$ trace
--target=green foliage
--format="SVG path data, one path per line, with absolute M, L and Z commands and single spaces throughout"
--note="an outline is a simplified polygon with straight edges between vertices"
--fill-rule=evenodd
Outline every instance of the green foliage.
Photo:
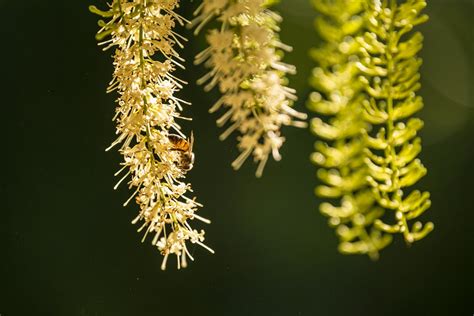
M 426 174 L 426 169 L 416 157 L 421 150 L 421 141 L 417 134 L 424 124 L 421 120 L 411 116 L 423 107 L 423 100 L 415 94 L 420 87 L 419 78 L 420 59 L 416 56 L 422 47 L 422 36 L 419 32 L 411 33 L 413 27 L 426 21 L 428 17 L 419 13 L 426 5 L 425 0 L 409 0 L 399 5 L 396 0 L 386 1 L 374 0 L 367 4 L 366 32 L 357 39 L 361 49 L 360 61 L 357 65 L 362 74 L 361 80 L 367 98 L 362 102 L 365 121 L 373 125 L 375 129 L 367 135 L 367 147 L 365 160 L 369 173 L 368 181 L 372 187 L 378 203 L 381 207 L 393 211 L 393 224 L 388 224 L 379 219 L 374 222 L 377 228 L 389 233 L 402 233 L 406 242 L 411 243 L 424 237 L 435 228 L 431 222 L 424 225 L 418 221 L 409 227 L 408 221 L 417 218 L 430 207 L 429 193 L 410 189 L 418 180 Z
M 362 102 L 364 97 L 362 89 L 363 85 L 357 79 L 359 71 L 354 57 L 360 49 L 360 45 L 355 38 L 363 33 L 363 0 L 314 0 L 313 3 L 320 14 L 314 23 L 324 42 L 322 46 L 311 51 L 311 55 L 318 64 L 310 80 L 311 84 L 318 92 L 312 92 L 307 106 L 320 115 L 311 122 L 311 129 L 322 141 L 317 141 L 315 145 L 316 152 L 312 156 L 312 161 L 321 167 L 317 174 L 323 185 L 316 187 L 316 194 L 336 202 L 325 202 L 320 205 L 320 211 L 330 218 L 329 223 L 335 228 L 340 240 L 339 251 L 346 254 L 367 254 L 374 259 L 378 258 L 379 251 L 391 243 L 391 236 L 380 231 L 374 224 L 384 213 L 383 208 L 377 206 L 367 179 L 369 171 L 365 163 L 366 138 L 364 133 L 368 128 L 368 123 L 364 121 Z

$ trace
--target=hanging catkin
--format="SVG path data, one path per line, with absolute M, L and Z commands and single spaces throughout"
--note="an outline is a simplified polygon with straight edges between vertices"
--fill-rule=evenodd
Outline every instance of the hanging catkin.
M 420 13 L 426 6 L 425 0 L 408 0 L 399 5 L 396 0 L 387 1 L 371 0 L 367 6 L 366 21 L 367 32 L 357 39 L 361 46 L 360 61 L 357 65 L 362 74 L 362 82 L 366 97 L 363 103 L 365 120 L 374 127 L 367 137 L 366 163 L 369 171 L 368 181 L 380 206 L 390 211 L 389 224 L 379 219 L 375 221 L 375 226 L 388 233 L 401 233 L 408 244 L 425 237 L 435 227 L 430 221 L 424 225 L 419 221 L 410 226 L 408 221 L 416 219 L 430 207 L 430 194 L 410 188 L 428 172 L 417 157 L 421 150 L 421 140 L 417 135 L 424 123 L 421 119 L 411 117 L 423 107 L 423 99 L 416 93 L 421 88 L 419 69 L 423 61 L 416 54 L 421 50 L 423 37 L 419 32 L 411 32 L 414 27 L 428 20 L 428 16 Z
M 339 251 L 346 254 L 367 254 L 374 259 L 378 258 L 380 250 L 390 243 L 391 237 L 374 227 L 374 221 L 383 215 L 384 210 L 377 205 L 367 178 L 369 174 L 364 161 L 366 144 L 364 131 L 370 126 L 364 121 L 361 103 L 364 97 L 361 84 L 358 79 L 360 73 L 356 65 L 357 60 L 355 56 L 360 48 L 355 38 L 362 34 L 364 25 L 363 12 L 363 0 L 314 0 L 313 3 L 320 14 L 315 23 L 324 43 L 317 49 L 312 49 L 311 54 L 319 66 L 312 71 L 311 84 L 317 90 L 310 95 L 308 107 L 319 114 L 311 122 L 311 130 L 320 138 L 315 145 L 316 152 L 312 156 L 312 161 L 320 167 L 317 174 L 322 184 L 316 188 L 316 195 L 332 201 L 321 203 L 320 208 L 321 213 L 329 217 L 329 224 L 335 228 L 340 241 Z
M 186 173 L 191 169 L 194 158 L 192 151 L 193 138 L 187 141 L 178 122 L 184 101 L 176 97 L 176 92 L 180 90 L 184 82 L 172 74 L 176 67 L 181 67 L 182 60 L 174 45 L 183 46 L 179 41 L 184 39 L 173 30 L 177 22 L 182 25 L 185 20 L 174 12 L 180 1 L 148 0 L 114 0 L 107 11 L 101 11 L 92 6 L 91 11 L 110 20 L 98 22 L 101 28 L 97 36 L 99 41 L 110 35 L 110 40 L 103 41 L 99 44 L 105 46 L 104 50 L 115 47 L 114 60 L 115 71 L 108 92 L 117 91 L 119 95 L 115 118 L 118 137 L 109 148 L 121 144 L 119 151 L 124 157 L 123 167 L 116 175 L 126 172 L 116 186 L 129 177 L 129 188 L 135 190 L 125 205 L 134 198 L 141 209 L 138 216 L 132 222 L 142 224 L 138 231 L 144 231 L 143 242 L 148 234 L 152 235 L 152 244 L 158 248 L 163 256 L 162 269 L 166 269 L 167 259 L 170 254 L 176 255 L 178 269 L 187 266 L 187 258 L 194 260 L 187 248 L 187 242 L 198 244 L 212 252 L 204 243 L 204 231 L 198 232 L 189 225 L 190 220 L 197 219 L 209 224 L 209 221 L 195 214 L 201 205 L 193 198 L 186 196 L 192 191 L 190 185 L 184 182 Z M 162 56 L 161 60 L 153 59 L 157 55 Z
M 209 111 L 215 112 L 224 107 L 226 112 L 217 120 L 218 126 L 229 125 L 219 138 L 224 140 L 235 131 L 239 132 L 238 147 L 241 153 L 232 164 L 234 169 L 239 169 L 248 157 L 252 155 L 254 160 L 258 165 L 256 173 L 257 178 L 261 176 L 270 155 L 277 161 L 281 159 L 279 151 L 285 140 L 281 133 L 281 127 L 286 124 L 305 128 L 306 115 L 295 111 L 291 106 L 296 99 L 295 91 L 287 86 L 286 74 L 295 74 L 295 67 L 282 62 L 282 51 L 291 51 L 291 48 L 281 43 L 278 38 L 280 16 L 265 7 L 270 1 L 258 0 L 224 0 L 220 1 L 204 0 L 196 12 L 196 34 L 209 20 L 216 19 L 222 25 L 217 29 L 211 29 L 207 35 L 208 48 L 196 56 L 195 62 L 199 64 L 203 63 L 209 69 L 208 73 L 199 80 L 199 84 L 205 84 L 205 90 L 208 91 L 217 86 L 222 96 Z

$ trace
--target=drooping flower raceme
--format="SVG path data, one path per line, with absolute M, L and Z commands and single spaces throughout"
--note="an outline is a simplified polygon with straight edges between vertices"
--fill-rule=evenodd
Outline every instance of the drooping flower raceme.
M 270 153 L 276 161 L 281 159 L 279 151 L 285 140 L 281 133 L 281 127 L 286 124 L 304 128 L 306 115 L 295 111 L 291 106 L 295 98 L 295 91 L 286 86 L 285 74 L 295 74 L 295 68 L 281 61 L 282 51 L 289 51 L 291 48 L 281 43 L 277 35 L 280 16 L 266 8 L 268 1 L 260 0 L 204 0 L 196 12 L 195 26 L 197 34 L 206 23 L 215 18 L 221 23 L 220 29 L 211 29 L 207 35 L 209 47 L 195 57 L 196 64 L 204 63 L 210 71 L 199 80 L 199 84 L 205 84 L 206 92 L 217 86 L 223 95 L 209 111 L 214 113 L 223 107 L 227 110 L 217 121 L 218 126 L 229 125 L 219 138 L 224 141 L 233 131 L 239 131 L 238 146 L 241 153 L 232 164 L 234 170 L 239 168 L 251 154 L 258 164 L 256 175 L 261 176 Z
M 107 11 L 101 11 L 91 5 L 91 11 L 105 18 L 110 18 L 108 22 L 99 21 L 102 27 L 97 36 L 99 41 L 110 35 L 110 39 L 99 43 L 107 49 L 115 47 L 114 61 L 115 71 L 108 92 L 116 90 L 119 94 L 115 117 L 118 137 L 109 148 L 121 144 L 120 151 L 124 158 L 123 167 L 116 175 L 126 172 L 116 187 L 130 176 L 129 187 L 135 191 L 125 205 L 134 198 L 141 209 L 133 223 L 141 223 L 140 231 L 144 231 L 143 242 L 148 234 L 153 235 L 152 242 L 159 249 L 163 256 L 162 270 L 166 268 L 167 260 L 170 254 L 176 255 L 178 268 L 187 266 L 187 257 L 193 260 L 187 246 L 187 242 L 198 244 L 212 252 L 212 250 L 203 244 L 204 232 L 191 228 L 189 221 L 195 219 L 210 223 L 195 213 L 201 205 L 195 199 L 187 196 L 192 191 L 190 185 L 184 182 L 185 173 L 192 167 L 193 156 L 192 146 L 181 131 L 177 119 L 181 118 L 180 114 L 183 102 L 174 95 L 185 83 L 171 74 L 182 61 L 174 45 L 182 47 L 180 35 L 173 31 L 176 23 L 183 24 L 184 20 L 173 11 L 178 5 L 179 0 L 114 0 Z M 157 54 L 163 57 L 161 62 L 152 58 Z
M 406 242 L 411 243 L 423 238 L 434 229 L 434 225 L 430 222 L 423 224 L 419 220 L 410 226 L 409 222 L 418 218 L 430 207 L 430 193 L 411 189 L 427 171 L 417 156 L 421 150 L 421 140 L 417 135 L 423 124 L 423 120 L 411 117 L 423 107 L 423 101 L 416 91 L 421 87 L 419 70 L 422 60 L 416 56 L 422 47 L 423 36 L 418 32 L 411 33 L 413 27 L 426 21 L 429 17 L 420 13 L 426 5 L 425 0 L 406 0 L 399 4 L 396 0 L 385 1 L 370 0 L 367 7 L 366 24 L 367 32 L 357 40 L 361 46 L 360 61 L 357 65 L 361 71 L 366 99 L 363 103 L 366 122 L 374 126 L 373 131 L 368 133 L 367 140 L 366 162 L 369 172 L 368 181 L 372 187 L 377 201 L 380 206 L 391 211 L 392 219 L 379 219 L 374 222 L 378 228 L 388 233 L 399 233 L 403 235 Z
M 363 4 L 366 0 L 312 0 L 319 13 L 316 22 L 317 30 L 324 41 L 321 46 L 311 51 L 312 56 L 318 64 L 311 77 L 311 83 L 315 90 L 310 96 L 308 107 L 319 114 L 311 122 L 311 130 L 320 138 L 315 145 L 316 150 L 311 160 L 320 167 L 317 174 L 322 183 L 316 189 L 317 195 L 329 200 L 320 205 L 321 213 L 329 217 L 329 224 L 335 228 L 340 240 L 339 251 L 345 254 L 367 254 L 374 259 L 378 258 L 380 250 L 387 246 L 392 238 L 375 227 L 373 223 L 384 215 L 384 211 L 376 202 L 367 179 L 369 173 L 364 161 L 366 144 L 365 137 L 369 124 L 364 121 L 362 102 L 364 98 L 362 91 L 362 85 L 357 78 L 360 74 L 356 66 L 358 50 L 360 46 L 355 39 L 364 31 L 363 14 Z

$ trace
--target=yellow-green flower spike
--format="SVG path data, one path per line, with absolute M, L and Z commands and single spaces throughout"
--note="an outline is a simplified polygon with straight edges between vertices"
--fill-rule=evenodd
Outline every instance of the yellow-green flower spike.
M 365 132 L 370 125 L 364 120 L 362 102 L 364 97 L 361 82 L 356 78 L 360 75 L 356 57 L 360 46 L 355 38 L 363 33 L 363 0 L 314 0 L 313 3 L 320 14 L 315 22 L 317 30 L 324 41 L 322 46 L 311 51 L 312 56 L 319 65 L 314 70 L 310 82 L 317 92 L 312 93 L 308 102 L 308 107 L 320 115 L 311 121 L 311 129 L 323 141 L 317 141 L 315 145 L 316 152 L 312 156 L 312 161 L 319 166 L 318 177 L 323 183 L 315 189 L 318 196 L 337 201 L 333 203 L 325 202 L 320 205 L 320 211 L 330 218 L 329 223 L 335 228 L 340 240 L 339 251 L 345 254 L 368 254 L 373 260 L 379 257 L 379 251 L 391 243 L 391 235 L 382 233 L 374 224 L 384 213 L 384 209 L 376 205 L 374 196 L 367 180 L 369 173 L 364 161 L 366 144 Z
M 411 189 L 410 187 L 426 174 L 426 169 L 416 157 L 421 150 L 421 142 L 417 134 L 424 124 L 420 119 L 411 116 L 423 107 L 422 97 L 415 95 L 420 86 L 420 78 L 419 69 L 422 61 L 416 56 L 422 47 L 422 36 L 419 32 L 411 33 L 413 27 L 427 21 L 428 17 L 420 13 L 426 5 L 425 0 L 408 0 L 398 5 L 396 0 L 387 1 L 371 0 L 367 5 L 365 22 L 367 31 L 357 41 L 360 46 L 360 61 L 356 64 L 362 74 L 361 80 L 366 97 L 363 103 L 365 121 L 373 126 L 373 130 L 367 134 L 367 145 L 365 163 L 369 171 L 368 181 L 372 188 L 373 193 L 380 207 L 391 211 L 392 218 L 388 224 L 378 218 L 375 222 L 375 226 L 386 233 L 401 233 L 408 244 L 425 237 L 435 226 L 430 222 L 424 225 L 417 220 L 412 226 L 408 222 L 417 218 L 430 207 L 429 193 Z

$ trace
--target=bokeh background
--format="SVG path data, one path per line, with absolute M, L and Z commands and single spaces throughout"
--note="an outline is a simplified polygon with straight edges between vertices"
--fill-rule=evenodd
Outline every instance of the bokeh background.
M 248 162 L 239 173 L 232 170 L 229 164 L 237 154 L 234 139 L 219 143 L 215 117 L 206 111 L 218 96 L 215 92 L 205 93 L 193 83 L 205 70 L 192 65 L 192 56 L 204 48 L 203 36 L 191 40 L 183 52 L 188 61 L 188 69 L 179 75 L 191 82 L 179 95 L 195 104 L 184 112 L 195 119 L 185 127 L 196 134 L 196 164 L 189 178 L 199 199 L 205 206 L 200 213 L 214 222 L 206 228 L 207 244 L 216 250 L 215 256 L 198 247 L 192 250 L 197 260 L 184 270 L 175 271 L 173 258 L 166 272 L 160 270 L 162 256 L 148 243 L 140 244 L 141 236 L 130 223 L 137 211 L 135 206 L 121 207 L 129 194 L 125 186 L 113 192 L 114 176 L 121 158 L 117 152 L 103 152 L 114 137 L 114 95 L 106 95 L 105 89 L 112 72 L 111 52 L 104 53 L 95 45 L 96 18 L 87 11 L 90 0 L 12 1 L 1 0 L 1 90 L 3 141 L 3 173 L 0 230 L 0 312 L 2 316 L 33 315 L 95 316 L 110 315 L 468 315 L 474 314 L 473 269 L 473 215 L 474 141 L 473 62 L 474 0 L 430 0 L 427 10 L 432 19 L 420 28 L 425 36 L 422 95 L 426 106 L 420 114 L 426 124 L 422 134 L 425 147 L 421 157 L 430 172 L 418 185 L 432 192 L 433 206 L 423 219 L 435 221 L 436 229 L 430 236 L 408 248 L 399 237 L 376 263 L 363 256 L 341 256 L 336 250 L 337 241 L 333 231 L 317 210 L 318 200 L 313 194 L 316 168 L 308 160 L 315 139 L 308 130 L 284 129 L 287 141 L 282 151 L 283 161 L 269 163 L 261 180 L 254 177 L 255 166 Z M 308 58 L 307 51 L 320 42 L 313 29 L 314 11 L 307 0 L 283 0 L 276 8 L 284 17 L 281 38 L 296 49 L 285 60 L 296 65 L 299 71 L 291 80 L 291 86 L 298 90 L 297 110 L 306 111 L 304 104 L 310 90 L 306 82 L 314 63 Z M 184 0 L 181 13 L 189 18 L 198 3 Z M 104 7 L 105 2 L 96 0 L 94 4 Z M 191 39 L 190 30 L 181 30 Z

